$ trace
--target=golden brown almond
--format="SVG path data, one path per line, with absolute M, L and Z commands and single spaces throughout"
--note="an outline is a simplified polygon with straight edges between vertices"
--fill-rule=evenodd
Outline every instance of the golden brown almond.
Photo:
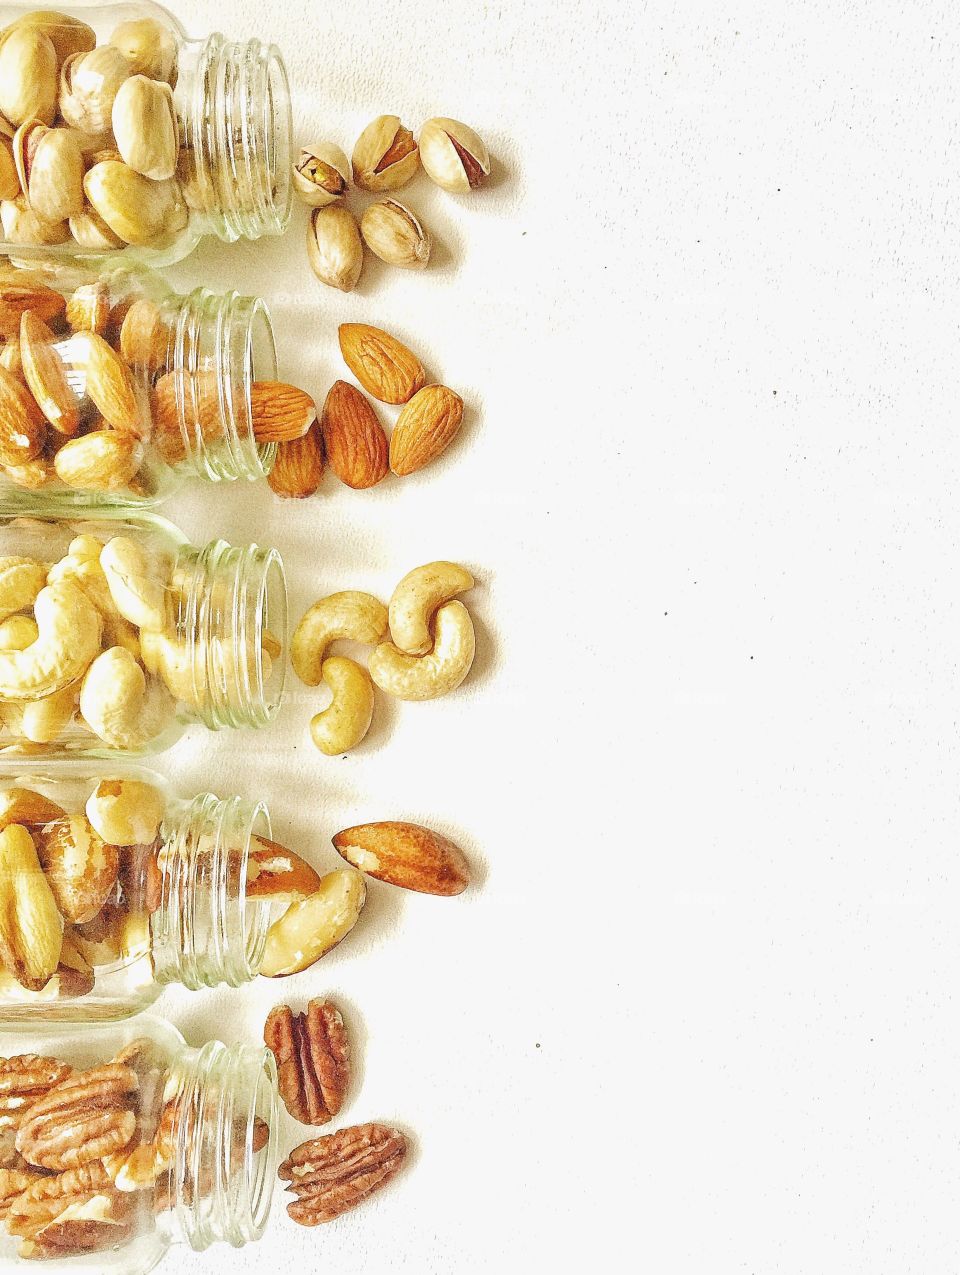
M 129 487 L 139 468 L 143 457 L 143 447 L 134 435 L 111 429 L 98 429 L 71 440 L 59 449 L 54 459 L 54 466 L 57 477 L 68 486 L 78 490 L 117 491 Z
M 316 417 L 316 405 L 308 393 L 294 386 L 272 381 L 257 381 L 251 385 L 250 404 L 253 433 L 259 443 L 283 442 L 301 438 L 308 432 Z
M 108 289 L 102 281 L 79 286 L 72 294 L 66 305 L 66 320 L 74 332 L 89 331 L 102 335 L 106 332 L 111 310 Z
M 395 821 L 360 825 L 340 831 L 332 840 L 336 849 L 352 866 L 382 881 L 418 892 L 444 896 L 456 895 L 465 890 L 469 882 L 469 868 L 463 852 L 453 841 L 432 830 L 411 823 Z
M 365 324 L 340 324 L 339 339 L 342 354 L 347 365 L 369 394 L 383 403 L 404 404 L 425 384 L 425 371 L 418 358 L 404 345 L 384 330 Z
M 66 304 L 64 298 L 54 290 L 38 283 L 18 284 L 4 281 L 0 286 L 0 334 L 8 339 L 18 338 L 22 314 L 28 310 L 33 311 L 49 325 L 53 326 L 64 316 Z
M 385 433 L 370 403 L 355 387 L 344 381 L 337 381 L 330 389 L 324 405 L 321 422 L 324 448 L 328 464 L 340 480 L 353 489 L 366 489 L 381 481 L 388 471 L 388 445 Z
M 119 333 L 119 346 L 122 357 L 130 367 L 153 374 L 165 367 L 170 356 L 171 334 L 170 327 L 163 317 L 159 306 L 148 298 L 138 298 L 129 306 L 123 317 Z
M 313 495 L 319 487 L 324 472 L 322 438 L 319 422 L 314 421 L 307 433 L 302 437 L 279 443 L 273 468 L 268 476 L 268 484 L 275 494 L 283 498 L 302 499 Z
M 211 371 L 198 371 L 191 373 L 179 370 L 166 373 L 158 379 L 151 392 L 151 400 L 154 430 L 152 440 L 158 451 L 168 464 L 175 465 L 188 455 L 188 441 L 192 448 L 199 434 L 207 444 L 222 437 L 221 406 L 216 373 Z
M 141 427 L 141 412 L 134 378 L 125 361 L 102 337 L 92 332 L 77 334 L 77 364 L 84 374 L 86 393 L 109 425 L 118 430 L 138 434 Z
M 435 460 L 450 444 L 460 430 L 463 414 L 463 402 L 459 395 L 443 385 L 431 385 L 423 388 L 404 406 L 396 423 L 390 442 L 390 466 L 394 473 L 401 476 L 412 474 Z
M 0 464 L 7 466 L 23 465 L 39 455 L 47 432 L 47 423 L 35 401 L 24 384 L 4 368 L 0 367 Z
M 66 364 L 55 344 L 57 339 L 51 329 L 31 310 L 22 315 L 20 333 L 20 345 L 22 372 L 37 404 L 47 421 L 59 434 L 70 437 L 76 434 L 80 424 L 79 400 L 69 380 Z

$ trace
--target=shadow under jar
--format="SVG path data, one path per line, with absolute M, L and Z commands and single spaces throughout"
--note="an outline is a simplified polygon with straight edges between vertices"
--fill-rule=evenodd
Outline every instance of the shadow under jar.
M 172 744 L 192 722 L 211 728 L 265 726 L 278 710 L 285 677 L 286 592 L 281 560 L 276 550 L 255 545 L 232 546 L 219 539 L 194 547 L 175 526 L 152 514 L 102 510 L 96 518 L 69 517 L 40 508 L 0 516 L 0 756 L 110 756 L 156 752 Z
M 39 492 L 61 505 L 142 505 L 156 502 L 192 475 L 210 480 L 263 479 L 273 466 L 277 444 L 259 437 L 253 409 L 254 386 L 277 379 L 277 358 L 269 312 L 259 299 L 198 288 L 185 297 L 172 291 L 160 277 L 144 270 L 113 265 L 97 270 L 61 263 L 43 268 L 0 269 L 0 503 L 16 503 L 17 493 Z
M 69 5 L 60 10 L 35 10 L 30 3 L 0 3 L 0 252 L 38 245 L 54 255 L 127 255 L 162 265 L 186 256 L 204 234 L 214 234 L 224 241 L 281 234 L 288 224 L 291 204 L 291 113 L 286 73 L 278 49 L 255 40 L 233 42 L 218 34 L 189 41 L 175 18 L 150 0 L 129 4 Z
M 261 1046 L 228 1046 L 213 1040 L 199 1049 L 188 1048 L 175 1026 L 146 1014 L 122 1025 L 31 1029 L 0 1041 L 0 1182 L 0 1270 L 44 1258 L 43 1270 L 54 1272 L 95 1271 L 104 1275 L 134 1275 L 151 1270 L 173 1243 L 184 1243 L 199 1251 L 218 1241 L 240 1246 L 261 1237 L 269 1215 L 277 1163 L 278 1101 L 274 1057 Z
M 254 979 L 263 961 L 267 928 L 283 901 L 271 872 L 279 849 L 270 839 L 269 813 L 263 803 L 202 793 L 188 799 L 178 796 L 163 777 L 141 768 L 65 763 L 49 770 L 13 771 L 7 766 L 0 775 L 0 892 L 5 920 L 0 920 L 0 1028 L 44 1020 L 120 1020 L 151 1005 L 169 982 L 195 989 L 223 984 L 236 987 Z

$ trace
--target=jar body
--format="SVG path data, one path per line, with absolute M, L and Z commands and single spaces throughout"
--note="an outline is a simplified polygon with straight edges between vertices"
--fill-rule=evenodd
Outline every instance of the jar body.
M 9 925 L 0 944 L 0 1030 L 39 1020 L 89 1021 L 127 1018 L 152 1004 L 168 982 L 180 982 L 193 989 L 224 984 L 239 986 L 255 977 L 262 961 L 272 905 L 267 892 L 247 884 L 271 850 L 269 813 L 263 804 L 204 793 L 190 798 L 179 797 L 162 776 L 140 768 L 68 762 L 51 769 L 2 769 L 0 782 L 0 899 L 29 889 L 34 899 L 34 931 L 31 937 Z M 5 830 L 18 824 L 17 835 Z
M 56 256 L 126 256 L 162 265 L 187 255 L 204 234 L 213 233 L 225 240 L 282 233 L 289 221 L 291 125 L 288 84 L 279 51 L 258 41 L 232 42 L 219 35 L 188 41 L 173 15 L 146 0 L 131 4 L 71 5 L 38 13 L 29 2 L 0 4 L 0 251 L 15 254 L 29 245 Z
M 89 1028 L 38 1027 L 24 1033 L 0 1056 L 0 1072 L 5 1084 L 0 1117 L 4 1163 L 21 1176 L 11 1181 L 0 1231 L 0 1270 L 12 1270 L 44 1257 L 44 1269 L 56 1272 L 83 1269 L 128 1275 L 150 1270 L 172 1243 L 185 1242 L 199 1250 L 220 1239 L 238 1245 L 259 1238 L 267 1222 L 276 1168 L 277 1091 L 275 1066 L 268 1050 L 247 1046 L 227 1047 L 214 1040 L 198 1050 L 188 1048 L 174 1026 L 145 1014 L 127 1023 Z M 99 1136 L 92 1128 L 99 1116 Z
M 0 503 L 30 502 L 42 490 L 44 502 L 61 507 L 151 504 L 161 499 L 186 476 L 197 475 L 211 480 L 266 477 L 275 457 L 276 445 L 256 441 L 250 393 L 255 382 L 276 379 L 276 353 L 269 313 L 258 299 L 197 289 L 187 297 L 175 293 L 154 273 L 115 265 L 94 269 L 73 264 L 34 262 L 34 268 L 0 270 L 0 394 L 7 426 L 0 431 Z
M 103 510 L 96 518 L 67 516 L 39 508 L 0 515 L 0 756 L 109 756 L 155 752 L 171 745 L 191 722 L 213 728 L 267 725 L 279 707 L 284 677 L 283 643 L 286 626 L 286 597 L 282 566 L 276 551 L 252 545 L 238 548 L 217 540 L 199 548 L 190 544 L 173 525 L 151 514 Z

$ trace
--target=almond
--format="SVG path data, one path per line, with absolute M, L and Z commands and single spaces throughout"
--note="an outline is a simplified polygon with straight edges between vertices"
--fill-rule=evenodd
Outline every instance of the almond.
M 308 432 L 316 417 L 316 407 L 311 397 L 305 392 L 296 387 L 276 382 L 254 382 L 251 387 L 250 401 L 253 432 L 257 442 L 264 444 L 288 441 L 301 438 Z
M 456 393 L 442 385 L 429 385 L 420 390 L 404 407 L 399 416 L 390 441 L 390 467 L 396 475 L 404 476 L 413 473 L 435 460 L 451 443 L 459 431 L 463 414 L 463 401 Z
M 151 373 L 157 372 L 166 366 L 170 358 L 173 335 L 170 325 L 164 317 L 159 306 L 149 298 L 141 297 L 134 300 L 123 316 L 119 331 L 119 348 L 122 356 L 129 366 Z
M 109 291 L 105 283 L 98 281 L 79 286 L 73 293 L 66 305 L 66 319 L 73 331 L 92 331 L 101 335 L 105 333 L 110 315 Z
M 461 893 L 469 884 L 469 869 L 466 859 L 459 847 L 449 839 L 429 829 L 407 822 L 381 822 L 351 827 L 335 835 L 332 841 L 338 852 L 354 867 L 378 879 L 403 888 L 434 895 L 451 896 Z
M 207 443 L 217 440 L 222 435 L 221 410 L 216 373 L 202 370 L 191 372 L 179 370 L 166 373 L 158 379 L 151 393 L 151 399 L 154 429 L 153 442 L 168 465 L 176 465 L 185 459 L 188 453 L 187 439 L 194 446 L 199 433 Z
M 0 366 L 0 464 L 15 466 L 24 464 L 34 459 L 41 451 L 47 427 L 46 422 L 36 403 L 25 386 L 13 374 Z
M 22 314 L 30 309 L 48 324 L 54 324 L 63 317 L 66 307 L 65 299 L 57 292 L 41 284 L 16 284 L 6 282 L 0 285 L 0 335 L 10 339 L 18 336 Z
M 342 324 L 339 328 L 339 338 L 342 355 L 347 365 L 363 386 L 373 397 L 384 403 L 395 404 L 406 403 L 425 383 L 425 374 L 423 366 L 414 354 L 394 337 L 381 329 L 363 324 Z
M 78 352 L 77 363 L 85 374 L 86 392 L 108 424 L 119 430 L 139 434 L 141 426 L 141 417 L 136 385 L 132 373 L 124 361 L 102 337 L 91 331 L 76 335 Z
M 388 473 L 388 442 L 383 429 L 370 403 L 355 387 L 344 381 L 337 381 L 331 388 L 325 401 L 321 421 L 322 435 L 327 461 L 338 478 L 351 488 L 362 489 L 372 487 Z
M 56 337 L 49 327 L 33 311 L 26 311 L 21 318 L 20 345 L 22 373 L 41 411 L 49 423 L 62 435 L 71 436 L 76 435 L 80 424 L 79 401 L 69 381 L 65 362 L 56 348 Z
M 301 499 L 313 495 L 318 489 L 323 473 L 323 449 L 319 422 L 315 421 L 303 437 L 278 443 L 276 457 L 273 468 L 267 480 L 270 487 L 279 497 Z

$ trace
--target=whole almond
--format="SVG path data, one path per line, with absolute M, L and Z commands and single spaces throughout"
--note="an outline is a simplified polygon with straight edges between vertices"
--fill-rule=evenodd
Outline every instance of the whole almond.
M 0 335 L 8 339 L 15 337 L 19 334 L 21 315 L 27 310 L 33 311 L 47 323 L 51 325 L 60 320 L 65 313 L 66 303 L 61 294 L 42 284 L 22 284 L 3 282 L 0 286 Z
M 259 443 L 283 442 L 304 437 L 316 419 L 316 407 L 310 395 L 296 387 L 278 382 L 253 382 L 250 395 L 251 415 L 254 436 Z
M 151 298 L 141 297 L 133 301 L 124 314 L 119 329 L 119 351 L 129 366 L 151 373 L 159 371 L 167 365 L 171 357 L 172 331 L 159 306 Z
M 321 426 L 327 463 L 340 480 L 353 489 L 366 489 L 378 483 L 388 472 L 388 442 L 383 429 L 370 403 L 355 387 L 344 381 L 336 381 L 329 391 L 322 411 Z
M 26 311 L 21 318 L 20 345 L 22 373 L 40 409 L 47 420 L 61 435 L 74 436 L 80 425 L 79 402 L 69 380 L 65 361 L 55 347 L 56 337 L 49 327 L 32 311 Z
M 77 363 L 84 373 L 86 393 L 108 424 L 116 429 L 137 434 L 141 427 L 141 416 L 134 378 L 123 358 L 98 334 L 91 332 L 78 333 L 75 340 L 78 352 Z
M 405 404 L 425 383 L 425 371 L 418 358 L 404 345 L 384 330 L 365 324 L 340 324 L 339 339 L 342 354 L 347 365 L 367 392 L 380 401 L 389 404 Z
M 461 893 L 469 884 L 469 868 L 464 855 L 455 843 L 438 833 L 415 824 L 395 821 L 360 825 L 341 831 L 333 837 L 333 844 L 342 857 L 354 867 L 378 879 L 403 888 L 434 895 L 449 896 Z
M 66 320 L 74 332 L 91 331 L 103 335 L 106 331 L 110 315 L 110 306 L 109 291 L 105 283 L 98 281 L 93 283 L 80 285 L 72 294 L 66 305 Z
M 35 401 L 24 384 L 14 375 L 0 366 L 0 464 L 14 466 L 26 463 L 38 455 L 41 450 L 47 430 L 47 424 Z
M 463 401 L 455 392 L 442 385 L 429 385 L 420 390 L 404 407 L 397 420 L 390 442 L 390 466 L 394 473 L 401 476 L 412 474 L 435 460 L 450 445 L 462 425 Z
M 323 472 L 323 460 L 322 439 L 319 423 L 315 420 L 304 437 L 278 443 L 275 462 L 267 481 L 274 493 L 283 498 L 301 499 L 313 495 L 319 487 Z

